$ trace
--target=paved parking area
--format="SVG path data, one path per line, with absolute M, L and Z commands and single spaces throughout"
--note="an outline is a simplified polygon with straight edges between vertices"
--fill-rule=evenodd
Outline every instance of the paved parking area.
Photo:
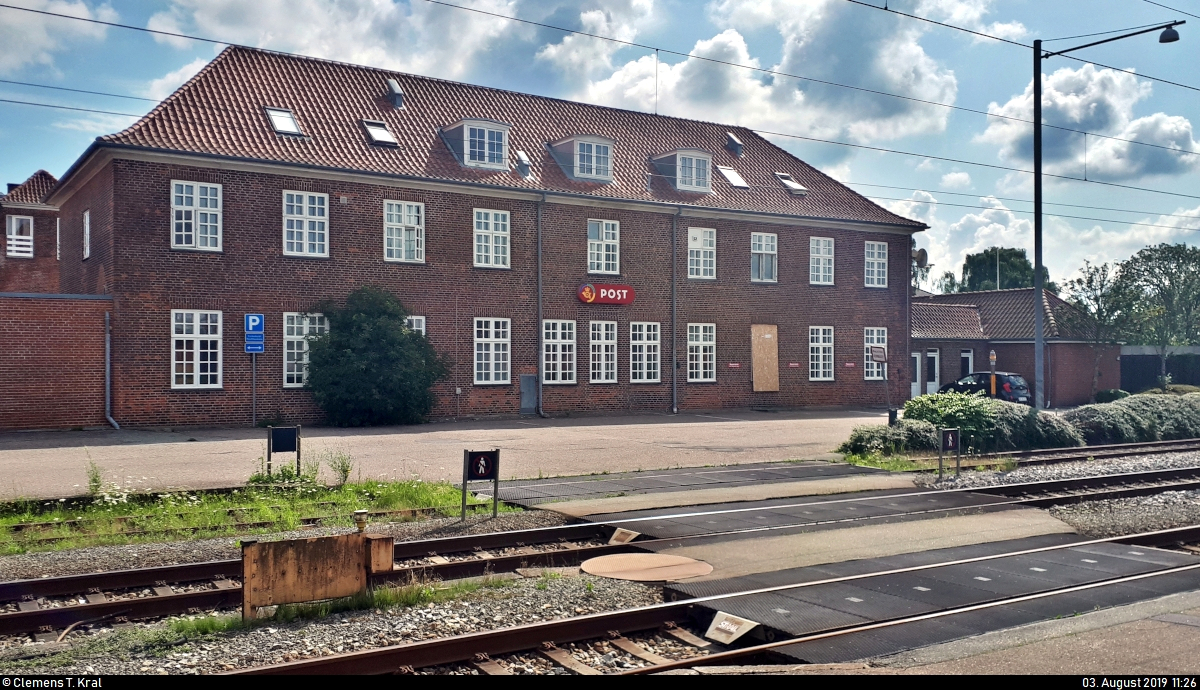
M 304 454 L 314 457 L 327 450 L 344 449 L 355 458 L 354 476 L 460 481 L 462 449 L 502 448 L 501 470 L 504 479 L 724 465 L 797 459 L 827 459 L 855 425 L 885 422 L 886 412 L 849 410 L 768 412 L 726 410 L 709 413 L 653 414 L 545 419 L 533 418 L 448 422 L 415 426 L 354 429 L 315 427 L 303 429 Z M 266 454 L 265 429 L 157 430 L 105 430 L 0 433 L 0 499 L 23 497 L 55 498 L 82 494 L 86 484 L 89 458 L 103 469 L 106 480 L 137 490 L 192 489 L 239 485 L 260 468 L 259 458 Z

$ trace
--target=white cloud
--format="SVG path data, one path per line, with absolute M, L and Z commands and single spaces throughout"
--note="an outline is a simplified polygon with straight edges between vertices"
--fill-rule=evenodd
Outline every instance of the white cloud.
M 624 46 L 616 42 L 569 33 L 558 43 L 545 45 L 537 53 L 536 58 L 551 63 L 564 73 L 578 79 L 585 79 L 604 73 L 611 73 L 614 69 L 611 57 Z M 605 3 L 599 8 L 580 11 L 580 31 L 625 41 L 634 41 L 639 30 L 647 25 L 653 13 L 653 0 L 621 0 Z
M 321 0 L 259 0 L 250 4 L 239 0 L 172 0 L 170 9 L 154 14 L 148 22 L 148 28 L 220 37 L 236 43 L 445 78 L 461 78 L 488 52 L 506 41 L 527 40 L 533 34 L 526 26 L 476 13 L 422 2 L 405 5 L 386 0 L 346 0 L 334 3 Z M 497 14 L 517 16 L 516 0 L 477 0 L 472 6 Z M 179 47 L 195 47 L 192 42 L 157 35 L 156 40 Z
M 941 177 L 941 186 L 945 188 L 954 189 L 961 189 L 970 188 L 972 181 L 968 172 L 950 172 Z
M 1021 22 L 993 22 L 989 24 L 983 18 L 991 12 L 992 0 L 920 0 L 915 9 L 915 14 L 994 36 L 1011 40 L 1020 39 L 1029 32 Z M 991 39 L 975 36 L 973 41 L 992 43 Z
M 1086 169 L 1087 175 L 1106 180 L 1127 180 L 1150 174 L 1181 174 L 1200 168 L 1200 156 L 1179 154 L 1167 150 L 1099 137 L 1086 137 L 1077 133 L 1054 128 L 1062 127 L 1200 153 L 1200 144 L 1193 139 L 1191 123 L 1185 118 L 1158 113 L 1134 119 L 1134 106 L 1151 95 L 1151 83 L 1138 81 L 1134 75 L 1086 64 L 1078 69 L 1062 68 L 1043 79 L 1043 122 L 1056 127 L 1043 127 L 1043 159 L 1047 173 L 1082 177 Z M 976 140 L 998 145 L 1001 159 L 1027 164 L 1032 160 L 1032 133 L 1028 122 L 994 118 Z M 1028 120 L 1032 119 L 1032 81 L 1022 94 L 1014 96 L 1003 105 L 992 103 L 988 109 L 991 113 Z
M 130 126 L 137 121 L 137 117 L 99 114 L 92 114 L 82 117 L 56 121 L 52 125 L 57 128 L 97 135 L 104 135 L 123 130 Z
M 142 90 L 145 96 L 159 100 L 163 100 L 202 69 L 210 60 L 206 58 L 198 58 L 176 70 L 170 72 L 162 77 L 153 80 Z
M 74 21 L 26 12 L 6 10 L 0 26 L 0 74 L 10 74 L 31 65 L 53 66 L 55 53 L 75 48 L 80 40 L 104 40 L 108 27 L 87 22 Z M 94 8 L 81 0 L 27 0 L 20 5 L 28 8 L 72 16 L 114 22 L 120 18 L 117 13 L 108 3 Z

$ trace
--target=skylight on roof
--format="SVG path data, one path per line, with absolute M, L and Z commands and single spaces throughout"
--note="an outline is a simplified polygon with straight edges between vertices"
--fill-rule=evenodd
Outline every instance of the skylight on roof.
M 788 190 L 791 194 L 799 196 L 804 196 L 808 194 L 808 190 L 796 181 L 791 175 L 786 173 L 776 172 L 775 175 L 779 180 Z
M 266 111 L 276 132 L 281 134 L 302 135 L 304 134 L 298 125 L 291 110 L 267 107 Z
M 372 143 L 388 145 L 398 145 L 398 142 L 388 129 L 384 122 L 378 121 L 363 120 L 362 123 Z
M 717 166 L 718 169 L 732 187 L 749 189 L 750 186 L 739 173 L 738 171 L 732 168 L 721 166 Z

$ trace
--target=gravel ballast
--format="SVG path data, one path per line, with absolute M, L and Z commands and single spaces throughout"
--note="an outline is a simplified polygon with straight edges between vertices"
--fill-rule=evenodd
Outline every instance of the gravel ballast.
M 919 486 L 953 489 L 1067 479 L 1200 466 L 1200 452 L 1186 452 L 1081 461 L 1053 464 L 1022 466 L 1010 471 L 987 470 L 983 471 L 966 470 L 956 479 L 953 473 L 954 457 L 948 457 L 945 464 L 948 471 L 942 481 L 938 483 L 936 473 L 922 473 L 914 475 L 914 482 Z
M 1089 537 L 1100 538 L 1200 524 L 1200 491 L 1174 491 L 1148 496 L 1091 501 L 1051 507 L 1049 511 L 1054 517 L 1074 527 L 1079 534 Z
M 335 528 L 329 527 L 268 534 L 242 535 L 200 540 L 106 546 L 13 555 L 0 557 L 0 581 L 49 577 L 241 558 L 239 540 L 244 537 L 265 540 L 313 537 L 354 532 L 354 527 Z M 489 515 L 469 517 L 465 524 L 457 518 L 440 518 L 408 522 L 372 523 L 367 527 L 370 532 L 393 536 L 399 541 L 404 541 L 546 527 L 564 524 L 567 519 L 554 512 L 534 510 L 500 514 L 494 521 Z

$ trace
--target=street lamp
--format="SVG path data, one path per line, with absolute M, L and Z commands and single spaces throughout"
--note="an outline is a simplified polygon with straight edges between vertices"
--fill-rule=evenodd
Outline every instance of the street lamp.
M 1035 401 L 1037 409 L 1044 409 L 1044 286 L 1042 252 L 1042 79 L 1041 61 L 1045 59 L 1077 50 L 1160 30 L 1159 43 L 1172 43 L 1179 40 L 1179 34 L 1173 27 L 1187 23 L 1183 20 L 1168 23 L 1054 52 L 1042 52 L 1042 40 L 1035 40 L 1033 44 L 1034 60 L 1033 118 L 1034 124 L 1034 327 L 1035 350 L 1034 355 Z

